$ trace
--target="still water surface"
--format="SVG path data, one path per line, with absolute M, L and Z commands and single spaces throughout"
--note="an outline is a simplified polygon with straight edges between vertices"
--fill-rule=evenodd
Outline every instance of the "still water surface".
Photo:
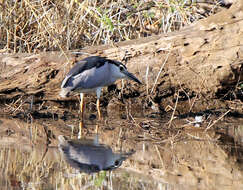
M 196 126 L 184 120 L 175 121 L 168 127 L 165 121 L 155 119 L 134 118 L 130 120 L 104 121 L 98 124 L 98 137 L 95 132 L 97 125 L 93 121 L 88 122 L 83 126 L 82 133 L 79 134 L 79 121 L 46 120 L 36 121 L 30 120 L 26 122 L 16 119 L 0 118 L 0 127 L 1 143 L 0 148 L 0 166 L 1 172 L 0 189 L 125 189 L 164 189 L 168 190 L 181 189 L 243 189 L 243 124 L 242 120 L 230 123 L 219 123 L 207 130 L 204 126 Z M 66 144 L 61 148 L 60 138 L 65 136 Z M 93 154 L 88 150 L 94 149 Z M 78 140 L 78 135 L 83 136 Z M 74 159 L 73 162 L 67 159 Z

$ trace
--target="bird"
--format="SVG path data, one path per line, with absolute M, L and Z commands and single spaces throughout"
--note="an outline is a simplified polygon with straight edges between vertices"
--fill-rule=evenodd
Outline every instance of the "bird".
M 84 138 L 79 140 L 75 139 L 67 140 L 67 138 L 62 135 L 58 136 L 58 142 L 59 140 L 58 148 L 60 152 L 63 156 L 67 163 L 72 167 L 79 170 L 79 172 L 83 172 L 89 174 L 99 172 L 103 170 L 108 171 L 115 169 L 121 166 L 122 162 L 130 156 L 136 152 L 133 149 L 128 152 L 115 152 L 107 145 L 99 143 L 98 134 L 92 139 L 86 139 Z
M 80 112 L 83 119 L 84 105 L 84 93 L 93 93 L 95 92 L 97 96 L 97 100 L 96 104 L 98 115 L 98 119 L 101 119 L 100 104 L 100 100 L 101 92 L 103 87 L 108 86 L 112 84 L 119 79 L 129 79 L 141 84 L 140 80 L 136 78 L 133 74 L 128 71 L 125 65 L 118 61 L 109 59 L 105 57 L 97 56 L 89 56 L 77 62 L 73 68 L 68 72 L 61 85 L 61 90 L 59 95 L 63 98 L 68 97 L 71 93 L 76 92 L 80 93 Z

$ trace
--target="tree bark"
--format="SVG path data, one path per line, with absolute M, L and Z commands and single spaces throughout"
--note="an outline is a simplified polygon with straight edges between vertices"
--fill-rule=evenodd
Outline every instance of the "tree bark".
M 65 75 L 75 62 L 89 55 L 99 55 L 125 62 L 129 70 L 134 73 L 137 77 L 143 81 L 144 85 L 139 88 L 140 93 L 145 93 L 147 94 L 160 93 L 165 89 L 178 88 L 188 89 L 194 92 L 209 95 L 213 97 L 220 91 L 236 86 L 239 81 L 242 81 L 243 74 L 242 70 L 243 66 L 243 2 L 240 0 L 233 4 L 230 8 L 219 13 L 197 22 L 177 32 L 122 42 L 107 46 L 88 47 L 83 49 L 77 54 L 70 52 L 45 52 L 37 54 L 0 54 L 0 100 L 9 100 L 20 96 L 33 95 L 37 97 L 41 100 L 60 100 L 59 95 L 60 85 Z

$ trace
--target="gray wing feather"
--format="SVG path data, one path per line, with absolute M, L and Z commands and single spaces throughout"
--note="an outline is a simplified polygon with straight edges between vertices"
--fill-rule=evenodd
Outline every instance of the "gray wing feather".
M 84 90 L 87 89 L 94 89 L 98 87 L 105 86 L 107 86 L 115 82 L 115 78 L 112 78 L 111 75 L 109 65 L 113 64 L 117 65 L 118 63 L 114 61 L 101 57 L 96 56 L 92 56 L 84 59 L 78 62 L 77 63 L 69 72 L 63 81 L 61 86 L 62 90 L 63 91 L 59 94 L 64 97 L 71 91 L 78 91 L 82 89 Z
M 61 85 L 61 88 L 65 88 L 66 86 L 67 83 L 68 85 L 68 80 L 72 77 L 78 74 L 84 70 L 85 68 L 85 64 L 88 62 L 86 61 L 81 61 L 77 62 L 75 66 L 69 71 L 67 75 L 63 81 Z

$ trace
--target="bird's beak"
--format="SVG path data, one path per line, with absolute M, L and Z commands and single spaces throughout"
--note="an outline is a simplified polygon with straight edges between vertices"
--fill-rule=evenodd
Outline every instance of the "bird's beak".
M 122 72 L 125 74 L 127 78 L 136 82 L 140 84 L 142 84 L 133 74 L 127 71 Z

